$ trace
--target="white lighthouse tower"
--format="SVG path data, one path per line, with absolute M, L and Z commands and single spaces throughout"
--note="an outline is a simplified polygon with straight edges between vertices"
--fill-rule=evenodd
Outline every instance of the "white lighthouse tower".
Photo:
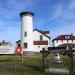
M 33 49 L 34 51 L 33 46 L 33 18 L 34 14 L 31 12 L 22 12 L 21 14 L 20 12 L 21 20 L 21 44 L 23 53 L 27 55 L 30 55 L 34 52 Z

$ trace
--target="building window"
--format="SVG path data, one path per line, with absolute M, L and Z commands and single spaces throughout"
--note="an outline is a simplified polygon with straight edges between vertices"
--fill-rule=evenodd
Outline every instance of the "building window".
M 58 40 L 55 41 L 58 43 Z
M 60 41 L 63 43 L 63 40 Z
M 27 37 L 27 32 L 26 33 L 25 31 L 24 36 Z
M 67 40 L 67 43 L 69 43 L 69 40 Z
M 40 40 L 43 40 L 43 36 L 41 34 L 40 36 Z
M 73 44 L 73 39 L 72 42 Z
M 24 48 L 27 48 L 27 43 L 24 43 Z
M 71 38 L 69 36 L 66 37 Z
M 0 47 L 2 45 L 0 42 Z
M 65 36 L 65 39 L 67 39 L 67 36 Z
M 65 36 L 65 39 L 69 39 L 70 37 L 69 36 Z

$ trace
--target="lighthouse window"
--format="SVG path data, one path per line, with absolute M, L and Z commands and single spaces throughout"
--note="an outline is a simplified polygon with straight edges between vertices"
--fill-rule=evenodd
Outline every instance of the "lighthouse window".
M 27 32 L 26 33 L 25 31 L 24 36 L 27 37 Z
M 27 48 L 27 43 L 24 43 L 24 48 Z

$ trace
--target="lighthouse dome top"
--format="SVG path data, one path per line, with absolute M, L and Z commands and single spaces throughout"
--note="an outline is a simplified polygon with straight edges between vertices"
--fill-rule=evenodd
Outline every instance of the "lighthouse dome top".
M 26 15 L 30 15 L 34 16 L 34 13 L 26 11 L 27 12 L 22 12 L 21 11 L 20 16 Z

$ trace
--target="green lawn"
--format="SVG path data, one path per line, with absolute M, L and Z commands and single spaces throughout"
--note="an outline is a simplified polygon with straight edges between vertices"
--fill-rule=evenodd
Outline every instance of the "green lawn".
M 14 55 L 1 55 L 0 58 L 0 75 L 28 75 L 26 74 L 31 75 L 44 75 L 39 73 L 42 73 L 42 56 L 40 55 L 41 56 L 35 55 L 37 56 L 27 57 L 23 56 L 24 61 L 22 64 L 21 60 L 21 56 L 17 56 L 17 57 Z M 51 63 L 52 62 L 49 63 L 50 60 L 53 56 L 54 55 L 49 55 L 46 60 L 46 68 L 50 67 L 49 66 L 50 63 L 50 66 L 53 67 L 62 67 L 62 68 L 66 67 L 64 68 L 69 67 L 69 58 L 66 56 L 62 56 L 62 58 L 64 61 L 64 62 L 60 64 L 56 63 Z M 50 74 L 53 75 L 61 75 L 59 74 Z M 75 67 L 74 68 L 74 73 L 75 71 Z M 75 63 L 75 59 L 74 57 L 74 61 Z M 18 59 L 19 57 L 20 61 Z M 73 65 L 75 66 L 75 64 Z M 49 75 L 48 73 L 47 75 Z M 31 73 L 33 74 L 30 74 Z
M 14 55 L 4 55 L 0 56 L 0 74 L 4 74 L 2 75 L 6 74 L 5 75 L 8 73 L 9 75 L 14 73 L 16 75 L 16 73 L 19 75 L 20 74 L 24 75 L 23 74 L 25 75 L 25 73 L 29 73 L 29 72 L 32 73 L 30 72 L 35 73 L 37 72 L 38 73 L 42 71 L 42 65 L 41 64 L 42 60 L 41 62 L 41 57 L 37 56 L 39 57 L 34 56 L 32 57 L 25 57 L 23 56 L 24 61 L 22 64 L 21 57 L 22 56 L 17 56 L 17 57 Z M 18 60 L 19 57 L 20 60 Z M 26 75 L 27 75 L 28 74 L 26 74 Z

